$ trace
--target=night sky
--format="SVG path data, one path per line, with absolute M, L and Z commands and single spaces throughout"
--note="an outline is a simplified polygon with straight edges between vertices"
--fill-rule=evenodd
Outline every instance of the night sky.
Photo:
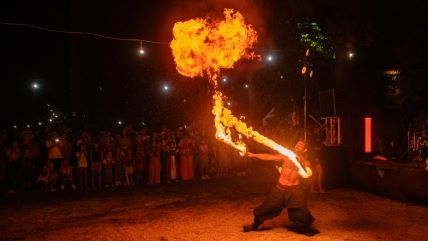
M 422 96 L 411 100 L 403 96 L 406 105 L 413 110 L 425 108 L 426 78 L 426 40 L 423 35 L 427 32 L 426 10 L 422 3 L 409 1 L 399 3 L 371 1 L 275 1 L 209 1 L 159 0 L 152 1 L 3 1 L 0 5 L 0 22 L 26 23 L 54 29 L 91 32 L 124 38 L 134 38 L 165 42 L 171 41 L 173 22 L 206 15 L 221 16 L 223 7 L 235 8 L 243 14 L 247 23 L 252 24 L 259 35 L 259 43 L 256 50 L 260 55 L 274 53 L 278 60 L 277 66 L 267 66 L 264 62 L 238 64 L 236 70 L 227 72 L 231 77 L 231 84 L 225 90 L 247 111 L 249 103 L 245 104 L 246 94 L 240 88 L 252 74 L 271 76 L 285 75 L 290 82 L 281 87 L 296 86 L 298 59 L 306 47 L 299 45 L 293 26 L 297 19 L 308 18 L 318 23 L 335 45 L 337 53 L 335 61 L 319 59 L 313 59 L 319 68 L 318 90 L 335 88 L 345 96 L 357 98 L 368 91 L 369 95 L 364 102 L 383 105 L 381 95 L 383 88 L 382 71 L 398 67 L 403 73 L 402 81 L 408 81 L 416 88 L 405 89 L 408 96 Z M 42 121 L 47 111 L 46 103 L 63 113 L 75 113 L 75 118 L 87 117 L 92 124 L 107 128 L 118 120 L 143 121 L 156 127 L 181 125 L 189 122 L 209 104 L 205 80 L 199 79 L 190 80 L 177 74 L 168 45 L 144 43 L 146 53 L 143 57 L 138 55 L 139 44 L 134 42 L 116 41 L 91 37 L 48 32 L 23 27 L 0 25 L 0 77 L 2 85 L 0 89 L 0 125 L 9 127 L 14 124 L 22 125 Z M 271 108 L 276 99 L 296 97 L 281 89 L 268 101 L 253 101 L 255 116 L 259 117 Z M 349 50 L 354 51 L 356 56 L 351 66 L 344 59 Z M 348 74 L 337 77 L 338 62 Z M 34 92 L 30 87 L 33 81 L 40 83 L 40 90 Z M 171 88 L 169 93 L 162 92 L 163 84 L 169 84 Z M 270 84 L 258 83 L 262 88 Z M 409 109 L 401 106 L 400 110 Z

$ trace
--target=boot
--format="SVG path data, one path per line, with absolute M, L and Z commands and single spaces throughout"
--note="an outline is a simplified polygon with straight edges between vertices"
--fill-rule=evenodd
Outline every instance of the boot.
M 247 232 L 260 230 L 259 229 L 260 225 L 264 222 L 257 219 L 254 219 L 254 222 L 252 224 L 248 225 L 244 225 L 243 228 L 243 232 Z

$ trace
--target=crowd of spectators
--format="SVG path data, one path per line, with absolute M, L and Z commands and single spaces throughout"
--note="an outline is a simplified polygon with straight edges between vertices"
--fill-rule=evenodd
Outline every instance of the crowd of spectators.
M 5 130 L 0 131 L 0 190 L 11 193 L 27 190 L 56 191 L 70 189 L 105 188 L 124 186 L 164 184 L 179 182 L 188 182 L 194 180 L 205 180 L 216 177 L 225 176 L 244 176 L 250 172 L 252 160 L 241 156 L 234 149 L 215 139 L 213 133 L 207 134 L 203 131 L 187 126 L 171 129 L 152 130 L 146 126 L 135 128 L 130 125 L 114 131 L 90 131 L 86 130 L 76 131 L 70 129 L 49 126 L 43 129 L 34 130 L 27 128 L 19 132 L 15 129 L 12 133 Z M 263 133 L 288 148 L 298 151 L 299 142 L 302 138 L 302 128 L 297 114 L 283 119 L 278 119 L 263 128 Z M 319 151 L 322 140 L 319 134 L 320 128 L 314 128 L 319 130 L 317 135 L 314 131 L 309 131 L 309 143 L 303 143 L 305 150 L 308 146 L 313 155 L 309 157 L 315 172 L 319 163 Z M 319 177 L 321 181 L 322 171 L 319 167 Z M 307 157 L 305 152 L 298 155 Z
M 68 189 L 105 188 L 123 186 L 165 184 L 183 181 L 204 180 L 219 176 L 240 175 L 246 175 L 249 171 L 247 158 L 241 158 L 236 151 L 222 143 L 201 134 L 191 128 L 165 129 L 158 131 L 150 131 L 146 128 L 134 129 L 129 126 L 116 133 L 105 131 L 94 132 L 86 131 L 75 133 L 66 130 L 52 129 L 37 133 L 28 128 L 18 135 L 11 135 L 6 131 L 2 131 L 0 135 L 0 188 L 10 193 L 27 190 L 56 191 Z

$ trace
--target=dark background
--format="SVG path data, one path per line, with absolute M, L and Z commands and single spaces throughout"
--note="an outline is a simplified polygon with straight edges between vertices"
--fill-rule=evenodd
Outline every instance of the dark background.
M 55 29 L 92 32 L 125 38 L 136 38 L 164 42 L 172 40 L 172 27 L 175 22 L 208 15 L 221 17 L 224 7 L 234 8 L 243 14 L 247 23 L 251 23 L 260 36 L 256 51 L 264 57 L 271 53 L 274 57 L 274 62 L 239 61 L 234 70 L 224 71 L 230 81 L 222 87 L 232 102 L 232 108 L 236 114 L 245 113 L 254 125 L 259 125 L 263 116 L 274 106 L 288 110 L 293 103 L 301 110 L 303 90 L 299 60 L 303 57 L 306 47 L 299 42 L 296 24 L 299 20 L 307 18 L 319 24 L 334 46 L 336 58 L 332 59 L 315 54 L 311 55 L 310 60 L 314 65 L 315 77 L 308 82 L 309 94 L 309 111 L 316 117 L 320 117 L 319 91 L 335 88 L 338 112 L 348 123 L 348 140 L 360 137 L 351 131 L 358 129 L 362 115 L 372 115 L 381 120 L 393 120 L 391 124 L 381 125 L 390 128 L 398 127 L 404 130 L 408 124 L 417 122 L 426 117 L 424 112 L 427 106 L 426 56 L 427 10 L 422 1 L 334 1 L 209 1 L 160 0 L 158 1 L 3 1 L 0 5 L 0 21 L 31 24 Z M 116 41 L 85 36 L 47 32 L 23 27 L 0 25 L 0 125 L 9 129 L 12 125 L 24 126 L 28 123 L 46 122 L 49 111 L 45 104 L 51 105 L 70 120 L 101 129 L 115 125 L 118 120 L 136 123 L 143 121 L 154 128 L 166 126 L 174 127 L 191 123 L 209 113 L 210 106 L 206 80 L 201 78 L 191 79 L 178 75 L 168 45 L 143 43 L 147 54 L 138 56 L 139 43 Z M 399 69 L 401 73 L 399 77 L 401 92 L 394 105 L 389 105 L 383 72 L 389 69 Z M 33 91 L 29 86 L 35 80 L 41 84 L 40 91 Z M 168 94 L 161 90 L 163 84 L 170 84 L 171 90 Z M 346 56 L 351 50 L 356 55 L 351 60 Z M 242 88 L 245 83 L 251 84 L 249 89 Z

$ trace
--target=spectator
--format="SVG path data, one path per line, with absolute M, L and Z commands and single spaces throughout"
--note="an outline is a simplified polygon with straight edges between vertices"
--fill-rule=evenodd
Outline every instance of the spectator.
M 68 161 L 68 163 L 70 163 L 70 159 L 72 150 L 72 146 L 68 136 L 65 133 L 60 140 L 61 145 L 60 148 L 63 159 L 67 159 Z
M 133 186 L 135 185 L 134 178 L 134 168 L 135 162 L 132 153 L 132 149 L 128 147 L 127 152 L 125 159 L 125 186 Z
M 96 141 L 93 146 L 93 149 L 91 153 L 90 159 L 92 175 L 92 187 L 96 187 L 101 188 L 102 186 L 102 182 L 101 184 L 102 179 L 101 172 L 102 164 L 101 162 L 103 158 L 102 157 L 102 152 L 98 143 Z
M 167 183 L 174 182 L 177 180 L 177 161 L 176 163 L 177 157 L 177 149 L 175 139 L 170 139 L 169 141 L 167 159 Z
M 62 163 L 60 168 L 61 182 L 61 190 L 64 190 L 66 186 L 71 186 L 72 189 L 76 189 L 73 178 L 73 169 L 70 164 L 68 158 L 65 158 Z
M 146 159 L 149 143 L 149 137 L 146 135 L 144 130 L 138 132 L 135 141 L 135 147 L 136 151 L 135 160 L 135 165 L 136 169 L 135 170 L 136 182 L 139 183 L 143 183 L 144 181 L 144 177 L 145 169 L 147 168 Z
M 112 187 L 113 185 L 113 179 L 112 172 L 114 164 L 112 149 L 110 148 L 106 149 L 105 150 L 103 156 L 103 162 L 104 177 L 105 187 Z
M 116 150 L 114 158 L 114 180 L 115 180 L 114 184 L 115 186 L 119 186 L 122 185 L 124 177 L 123 178 L 124 174 L 123 168 L 125 155 L 123 151 L 119 146 Z
M 14 140 L 9 147 L 6 147 L 6 154 L 7 158 L 6 169 L 6 185 L 9 193 L 13 194 L 15 192 L 16 186 L 17 173 L 18 163 L 18 158 L 19 160 L 21 154 L 20 151 L 17 140 Z
M 55 171 L 52 162 L 49 160 L 48 160 L 45 165 L 42 169 L 42 171 L 37 181 L 37 182 L 40 186 L 42 191 L 56 191 L 55 186 L 58 176 Z
M 23 185 L 24 189 L 29 189 L 32 187 L 35 176 L 35 158 L 31 153 L 30 149 L 27 148 L 23 150 L 22 162 L 22 171 Z
M 88 180 L 87 167 L 88 169 L 88 154 L 87 150 L 86 145 L 82 143 L 80 146 L 79 150 L 76 153 L 77 160 L 77 164 L 79 171 L 79 187 L 82 188 L 87 188 Z
M 50 160 L 53 165 L 55 172 L 59 172 L 59 168 L 61 164 L 63 157 L 61 151 L 61 141 L 56 132 L 52 132 L 47 140 L 46 139 L 45 146 L 47 148 L 48 154 L 48 159 Z
M 186 132 L 183 137 L 180 141 L 179 143 L 180 163 L 180 168 L 181 176 L 182 180 L 192 180 L 194 177 L 194 165 L 193 154 L 194 156 L 193 150 L 194 146 L 193 145 L 193 141 L 188 132 Z
M 201 179 L 204 180 L 210 179 L 209 178 L 208 172 L 209 164 L 209 148 L 206 137 L 202 137 L 198 145 L 198 154 L 199 152 L 198 159 L 199 164 Z
M 309 161 L 311 165 L 312 172 L 311 183 L 311 192 L 318 192 L 323 193 L 325 192 L 323 188 L 323 170 L 320 159 L 321 157 L 322 139 L 323 139 L 321 135 L 321 130 L 319 127 L 315 127 L 312 131 L 311 140 L 311 144 L 309 150 Z
M 150 155 L 150 169 L 148 181 L 148 184 L 160 184 L 160 168 L 161 162 L 160 164 L 161 147 L 161 143 L 159 138 L 158 133 L 154 132 L 152 138 L 152 143 L 151 147 L 152 149 Z

